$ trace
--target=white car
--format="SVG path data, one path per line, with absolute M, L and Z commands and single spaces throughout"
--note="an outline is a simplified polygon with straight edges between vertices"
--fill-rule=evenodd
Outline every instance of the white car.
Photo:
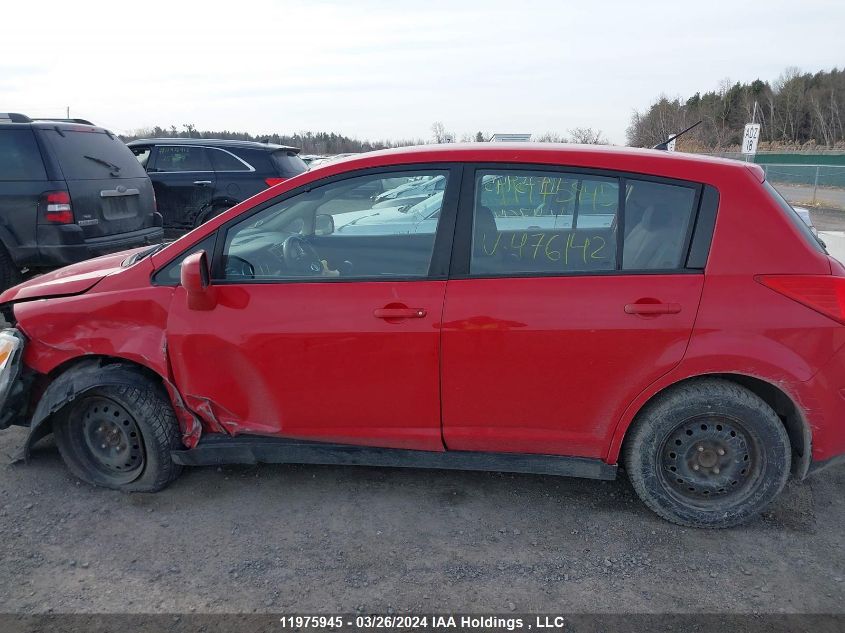
M 392 235 L 434 233 L 442 204 L 443 192 L 441 191 L 418 203 L 411 205 L 400 205 L 334 215 L 335 233 L 341 234 Z M 552 230 L 562 230 L 572 228 L 573 215 L 549 215 L 525 216 L 519 215 L 495 217 L 497 230 L 514 232 L 521 231 Z M 614 217 L 612 214 L 579 214 L 577 221 L 577 228 L 610 228 Z
M 437 176 L 432 178 L 423 178 L 415 179 L 383 192 L 375 197 L 375 202 L 378 203 L 388 200 L 394 200 L 405 198 L 423 196 L 429 196 L 445 189 L 446 179 L 444 176 Z
M 794 206 L 793 208 L 795 211 L 807 225 L 811 231 L 814 235 L 818 236 L 818 232 L 816 228 L 813 224 L 811 216 L 810 211 L 804 207 Z

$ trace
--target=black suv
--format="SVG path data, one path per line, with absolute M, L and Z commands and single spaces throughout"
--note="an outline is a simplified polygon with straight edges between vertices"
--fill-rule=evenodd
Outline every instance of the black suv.
M 150 180 L 124 143 L 112 133 L 81 119 L 67 120 L 33 120 L 22 114 L 0 112 L 0 288 L 5 289 L 19 282 L 23 269 L 34 270 L 57 267 L 99 255 L 160 242 L 163 237 L 162 218 L 156 211 L 154 193 Z
M 158 205 L 166 228 L 194 228 L 234 205 L 283 180 L 307 171 L 308 167 L 300 157 L 298 148 L 258 142 L 212 139 L 178 138 L 132 140 L 128 145 L 150 176 L 155 188 Z

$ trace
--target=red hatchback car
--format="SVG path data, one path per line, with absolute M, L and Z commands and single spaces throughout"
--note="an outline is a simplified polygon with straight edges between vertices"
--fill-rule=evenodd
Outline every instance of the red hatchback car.
M 21 423 L 31 429 L 24 450 L 51 431 L 71 472 L 90 483 L 132 491 L 157 491 L 177 477 L 183 465 L 270 462 L 377 465 L 502 471 L 613 478 L 621 464 L 644 503 L 662 517 L 686 526 L 734 526 L 761 510 L 781 491 L 791 471 L 798 479 L 845 454 L 845 273 L 755 165 L 648 150 L 544 145 L 476 144 L 411 148 L 367 154 L 297 176 L 249 199 L 167 246 L 101 257 L 32 280 L 2 293 L 0 302 L 11 327 L 0 334 L 0 427 Z

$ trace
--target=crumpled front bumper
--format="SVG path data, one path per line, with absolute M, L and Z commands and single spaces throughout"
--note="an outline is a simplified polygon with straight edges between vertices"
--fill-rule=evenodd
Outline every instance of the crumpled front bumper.
M 4 429 L 13 424 L 26 424 L 25 415 L 28 406 L 29 382 L 25 377 L 23 370 L 23 354 L 26 343 L 26 338 L 17 328 L 6 328 L 0 331 L 0 429 Z

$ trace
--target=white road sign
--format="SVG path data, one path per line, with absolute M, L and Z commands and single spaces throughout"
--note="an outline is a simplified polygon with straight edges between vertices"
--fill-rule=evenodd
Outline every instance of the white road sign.
M 757 149 L 761 125 L 759 124 L 746 124 L 742 144 L 741 150 L 743 154 L 755 154 Z
M 673 139 L 667 143 L 667 151 L 672 152 L 676 151 L 675 150 L 676 139 Z M 675 136 L 674 133 L 673 135 L 669 135 L 671 136 Z

